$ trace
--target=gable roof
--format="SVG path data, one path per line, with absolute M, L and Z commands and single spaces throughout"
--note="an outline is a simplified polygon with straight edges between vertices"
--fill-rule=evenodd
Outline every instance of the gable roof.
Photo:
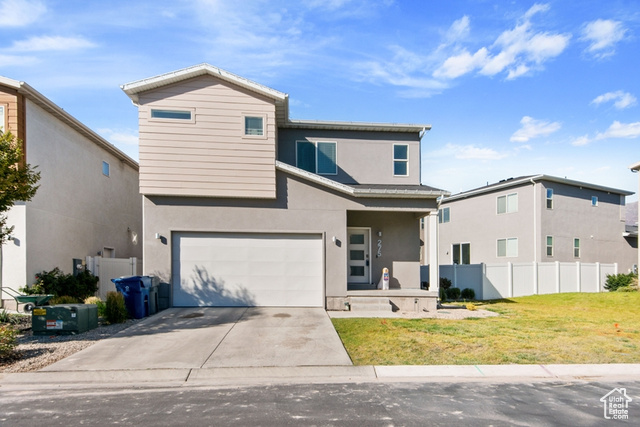
M 436 199 L 439 197 L 449 195 L 446 191 L 427 186 L 419 185 L 392 185 L 370 184 L 343 184 L 279 161 L 276 161 L 276 168 L 292 175 L 354 197 L 379 198 L 426 199 Z
M 0 76 L 0 84 L 15 90 L 40 107 L 50 114 L 63 122 L 79 133 L 136 170 L 140 170 L 137 162 L 95 132 L 79 121 L 25 82 L 15 80 Z
M 554 182 L 571 186 L 590 189 L 627 196 L 634 194 L 634 192 L 604 186 L 547 175 L 540 174 L 536 175 L 521 176 L 514 178 L 510 178 L 485 186 L 452 195 L 444 198 L 443 203 L 450 201 L 472 197 L 492 192 L 498 190 L 519 186 L 524 184 L 545 181 Z
M 138 95 L 143 92 L 155 89 L 203 75 L 209 75 L 269 98 L 275 101 L 276 111 L 276 118 L 278 126 L 289 128 L 364 131 L 384 132 L 388 131 L 399 132 L 417 132 L 422 137 L 425 132 L 431 129 L 431 125 L 425 124 L 370 123 L 362 122 L 321 121 L 315 120 L 289 120 L 289 95 L 203 62 L 194 66 L 121 85 L 121 89 L 128 95 L 135 105 L 139 103 Z

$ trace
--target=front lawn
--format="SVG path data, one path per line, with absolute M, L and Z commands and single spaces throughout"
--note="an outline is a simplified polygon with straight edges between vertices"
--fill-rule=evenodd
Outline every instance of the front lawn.
M 501 316 L 488 318 L 456 320 L 428 319 L 380 319 L 373 318 L 331 319 L 355 365 L 491 364 L 614 363 L 640 363 L 640 293 L 613 293 L 575 293 L 533 296 L 477 303 L 478 308 L 497 312 Z

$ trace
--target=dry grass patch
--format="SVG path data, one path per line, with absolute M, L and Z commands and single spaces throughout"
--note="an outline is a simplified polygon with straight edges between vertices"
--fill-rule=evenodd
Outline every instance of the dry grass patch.
M 640 363 L 640 293 L 615 293 L 595 294 L 565 294 L 533 296 L 477 303 L 477 307 L 501 313 L 498 317 L 454 320 L 434 319 L 331 319 L 355 365 L 480 364 L 618 363 Z

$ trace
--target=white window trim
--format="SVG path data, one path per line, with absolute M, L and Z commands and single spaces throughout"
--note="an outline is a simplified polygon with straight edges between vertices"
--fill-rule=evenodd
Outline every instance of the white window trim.
M 195 124 L 195 108 L 184 108 L 166 107 L 157 106 L 149 108 L 148 113 L 148 120 L 152 122 L 177 123 L 190 124 Z M 189 112 L 190 112 L 191 118 L 190 120 L 183 119 L 165 118 L 160 118 L 152 117 L 152 110 L 161 111 Z
M 315 140 L 304 139 L 302 140 L 295 140 L 295 163 L 298 168 L 298 142 L 304 142 L 313 144 L 315 148 L 315 170 L 313 173 L 320 175 L 327 176 L 338 176 L 338 145 L 337 141 Z M 335 150 L 336 154 L 335 159 L 335 165 L 336 173 L 318 173 L 318 143 L 329 143 L 335 145 Z
M 409 144 L 401 143 L 394 143 L 392 147 L 392 166 L 393 176 L 402 177 L 406 177 L 410 176 L 410 167 L 409 163 L 410 155 L 410 148 Z M 395 159 L 395 146 L 407 146 L 407 159 Z M 406 174 L 402 175 L 395 174 L 395 161 L 402 162 L 406 162 Z
M 515 193 L 510 193 L 501 195 L 496 197 L 496 209 L 497 215 L 502 215 L 506 214 L 517 213 L 519 208 L 519 201 L 518 192 L 513 192 Z M 503 197 L 505 198 L 505 212 L 500 213 L 498 210 L 498 200 Z M 516 198 L 516 205 L 515 210 L 511 211 L 509 211 L 509 197 L 511 196 L 515 196 Z
M 110 177 L 110 163 L 103 161 L 102 164 L 102 172 L 103 176 Z M 107 172 L 109 173 L 105 173 L 105 164 L 107 167 Z
M 496 254 L 497 258 L 517 258 L 519 250 L 518 239 L 517 237 L 513 237 L 511 238 L 507 238 L 497 239 L 496 242 Z M 515 240 L 516 244 L 516 251 L 515 255 L 509 256 L 508 253 L 508 241 L 510 240 Z M 504 240 L 505 242 L 505 255 L 503 256 L 499 255 L 498 252 L 498 242 Z
M 547 235 L 545 238 L 545 255 L 548 257 L 553 257 L 554 255 L 554 239 L 552 235 Z M 548 240 L 549 236 L 551 239 L 551 245 L 548 244 Z M 551 249 L 551 254 L 548 253 L 549 246 Z
M 444 207 L 439 210 L 438 221 L 439 224 L 449 223 L 451 220 L 450 215 L 451 217 L 450 211 L 450 207 Z M 445 213 L 444 215 L 445 210 L 449 212 L 449 216 L 448 220 L 445 220 Z
M 241 128 L 241 134 L 242 138 L 249 139 L 267 139 L 268 135 L 267 128 L 267 114 L 262 113 L 258 113 L 244 112 L 242 113 Z M 246 134 L 246 117 L 257 117 L 262 118 L 263 130 L 263 135 L 250 135 Z

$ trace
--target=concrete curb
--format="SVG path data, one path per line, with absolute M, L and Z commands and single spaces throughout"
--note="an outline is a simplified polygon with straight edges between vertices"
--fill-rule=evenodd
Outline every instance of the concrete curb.
M 299 383 L 347 383 L 370 382 L 464 382 L 475 381 L 520 382 L 566 380 L 615 380 L 640 381 L 640 364 L 572 365 L 547 365 L 440 365 L 418 366 L 317 366 L 271 367 L 152 369 L 143 370 L 139 369 L 103 371 L 45 371 L 3 374 L 0 378 L 0 390 L 29 390 L 56 389 L 119 388 L 207 387 Z

